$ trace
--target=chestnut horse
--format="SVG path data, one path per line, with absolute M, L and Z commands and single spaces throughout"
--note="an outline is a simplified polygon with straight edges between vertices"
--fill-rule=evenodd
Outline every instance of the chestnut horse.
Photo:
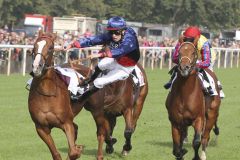
M 113 131 L 116 124 L 116 120 L 118 116 L 123 116 L 125 120 L 125 127 L 124 136 L 126 140 L 122 152 L 123 155 L 127 155 L 132 148 L 131 137 L 136 127 L 138 119 L 141 113 L 145 99 L 148 93 L 148 83 L 145 71 L 139 63 L 138 65 L 143 75 L 145 85 L 140 87 L 134 87 L 134 83 L 132 78 L 130 77 L 125 80 L 118 81 L 108 85 L 98 91 L 91 96 L 87 99 L 83 100 L 84 106 L 86 110 L 90 111 L 95 121 L 97 128 L 98 149 L 97 158 L 99 160 L 103 159 L 103 144 L 105 140 L 106 146 L 105 151 L 110 154 L 114 151 L 113 145 L 116 143 L 117 139 L 112 137 Z M 83 67 L 85 66 L 74 65 L 74 68 L 80 73 L 85 76 L 89 73 L 89 68 Z
M 177 160 L 182 160 L 184 155 L 187 153 L 187 150 L 183 148 L 183 141 L 187 134 L 187 130 L 188 126 L 193 126 L 195 132 L 194 137 L 192 144 L 195 154 L 193 160 L 199 160 L 200 158 L 198 152 L 200 146 L 202 143 L 202 153 L 201 158 L 206 160 L 206 155 L 205 151 L 209 140 L 209 134 L 213 127 L 217 122 L 218 113 L 221 101 L 219 95 L 215 96 L 205 96 L 202 90 L 202 83 L 198 76 L 198 72 L 196 68 L 197 54 L 197 50 L 194 45 L 198 42 L 195 39 L 194 43 L 186 42 L 182 43 L 179 52 L 179 62 L 178 66 L 177 76 L 167 97 L 166 102 L 166 107 L 168 111 L 169 119 L 171 123 L 172 128 L 173 148 L 173 153 Z M 214 73 L 208 69 L 206 69 L 209 74 L 214 78 L 215 84 L 217 83 L 217 79 Z M 219 94 L 219 89 L 216 84 L 217 91 Z
M 55 71 L 53 62 L 54 42 L 56 35 L 54 34 L 45 34 L 40 30 L 37 40 L 34 44 L 33 53 L 34 58 L 33 67 L 33 71 L 34 77 L 31 86 L 29 94 L 28 101 L 29 110 L 31 117 L 35 124 L 36 129 L 38 134 L 41 138 L 47 145 L 52 155 L 53 160 L 61 160 L 62 158 L 57 150 L 51 135 L 51 128 L 56 127 L 62 129 L 66 135 L 68 142 L 69 149 L 68 153 L 68 157 L 70 160 L 74 160 L 80 157 L 81 149 L 74 143 L 77 138 L 77 125 L 73 123 L 73 119 L 77 112 L 76 110 L 74 115 L 71 107 L 71 103 L 70 99 L 69 92 L 66 85 L 60 78 Z
M 103 153 L 102 149 L 104 141 L 107 143 L 106 152 L 111 154 L 114 150 L 113 145 L 117 140 L 112 137 L 113 130 L 116 124 L 116 117 L 122 115 L 124 116 L 126 124 L 124 135 L 126 139 L 126 141 L 123 147 L 123 154 L 127 154 L 131 149 L 131 136 L 135 129 L 139 117 L 143 107 L 144 102 L 148 92 L 148 84 L 145 72 L 142 67 L 138 65 L 142 72 L 144 79 L 145 85 L 141 87 L 134 87 L 133 81 L 130 77 L 123 81 L 116 82 L 107 86 L 95 93 L 87 99 L 73 102 L 70 99 L 68 88 L 64 81 L 58 75 L 53 66 L 53 57 L 55 34 L 44 34 L 40 31 L 38 38 L 34 44 L 33 54 L 34 56 L 33 69 L 34 77 L 31 86 L 28 99 L 29 111 L 33 121 L 34 121 L 36 128 L 38 134 L 47 145 L 51 153 L 54 160 L 61 160 L 61 156 L 57 150 L 52 137 L 51 136 L 51 128 L 56 127 L 62 129 L 65 133 L 68 140 L 69 147 L 68 156 L 69 160 L 74 160 L 81 156 L 81 148 L 75 144 L 77 137 L 77 125 L 73 123 L 73 118 L 82 110 L 83 106 L 92 113 L 92 115 L 96 123 L 97 129 L 98 148 L 97 159 L 103 159 Z M 88 74 L 90 69 L 86 67 L 77 65 L 75 69 L 85 76 Z M 68 67 L 73 66 L 68 64 Z

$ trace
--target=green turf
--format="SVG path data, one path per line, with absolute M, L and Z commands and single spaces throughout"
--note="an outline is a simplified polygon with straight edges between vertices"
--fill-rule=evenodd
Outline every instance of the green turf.
M 133 149 L 130 154 L 126 157 L 121 156 L 122 145 L 124 144 L 123 131 L 124 133 L 124 122 L 122 117 L 118 119 L 117 125 L 115 129 L 114 135 L 118 140 L 113 154 L 109 155 L 105 154 L 105 160 L 118 160 L 122 159 L 129 160 L 174 160 L 172 153 L 172 143 L 170 125 L 164 103 L 168 91 L 164 90 L 162 86 L 169 78 L 167 74 L 167 70 L 153 70 L 147 69 L 147 73 L 150 87 L 148 96 L 145 103 L 143 111 L 139 120 L 136 131 L 132 137 L 132 141 Z M 36 132 L 28 111 L 27 103 L 28 91 L 24 89 L 26 81 L 30 77 L 25 77 L 18 75 L 5 76 L 0 74 L 0 160 L 50 160 L 51 156 L 47 147 L 39 137 Z M 240 101 L 239 97 L 240 89 L 240 69 L 221 69 L 216 72 L 223 85 L 226 97 L 222 102 L 219 119 L 220 134 L 217 145 L 212 139 L 207 150 L 207 156 L 208 160 L 232 160 L 239 159 L 240 137 L 240 125 L 239 121 L 240 109 Z M 85 145 L 84 151 L 81 157 L 82 160 L 94 160 L 96 154 L 97 144 L 95 124 L 89 112 L 84 110 L 76 117 L 75 121 L 79 127 L 79 137 L 76 143 Z M 67 144 L 65 135 L 58 129 L 54 129 L 52 133 L 58 149 L 65 160 L 67 153 Z M 190 143 L 185 145 L 189 151 L 185 157 L 186 160 L 192 159 L 193 155 L 193 151 Z M 191 129 L 189 138 L 192 138 L 192 131 Z M 213 132 L 211 135 L 214 138 Z

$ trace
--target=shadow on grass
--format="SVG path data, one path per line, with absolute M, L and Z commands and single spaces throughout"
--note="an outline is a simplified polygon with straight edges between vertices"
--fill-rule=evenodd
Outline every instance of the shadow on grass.
M 158 146 L 162 146 L 166 147 L 171 148 L 173 147 L 173 143 L 169 141 L 160 142 L 152 141 L 148 141 L 146 142 L 152 145 Z M 184 147 L 189 147 L 187 148 L 191 147 L 191 143 L 188 142 L 184 144 Z
M 83 155 L 96 157 L 97 153 L 97 149 L 88 149 L 85 145 L 82 152 Z M 104 150 L 104 157 L 111 158 L 109 159 L 119 158 L 123 158 L 126 157 L 121 154 L 122 153 L 114 152 L 111 154 L 107 154 Z M 68 148 L 64 147 L 63 148 L 59 148 L 60 151 L 64 153 L 68 153 Z

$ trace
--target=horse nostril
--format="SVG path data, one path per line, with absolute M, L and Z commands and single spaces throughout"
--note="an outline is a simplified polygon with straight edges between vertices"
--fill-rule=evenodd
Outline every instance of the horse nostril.
M 188 70 L 189 68 L 190 70 L 190 66 L 187 65 L 187 66 L 184 67 Z

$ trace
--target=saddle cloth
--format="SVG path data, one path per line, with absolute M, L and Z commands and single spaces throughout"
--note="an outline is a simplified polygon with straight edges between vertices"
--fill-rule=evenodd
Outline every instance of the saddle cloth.
M 199 72 L 198 75 L 198 76 L 202 83 L 203 88 L 207 89 L 210 85 L 213 91 L 213 94 L 209 95 L 212 96 L 218 95 L 215 85 L 214 79 L 210 76 L 211 75 L 206 72 L 206 74 L 208 78 L 210 83 L 209 83 L 203 78 L 203 74 Z M 172 88 L 172 85 L 176 79 L 177 77 L 177 73 L 176 73 L 174 78 L 173 79 L 171 86 Z
M 69 68 L 62 68 L 57 66 L 56 68 L 55 66 L 55 71 L 56 69 L 57 73 L 60 77 L 66 84 L 68 86 L 68 90 L 73 94 L 76 95 L 77 93 L 82 94 L 87 90 L 89 86 L 80 87 L 79 84 L 79 79 L 83 79 L 84 77 L 73 69 Z M 28 91 L 32 83 L 33 78 L 32 78 L 27 81 L 27 85 L 26 88 L 28 88 Z
M 140 86 L 140 87 L 145 85 L 144 78 L 143 74 L 140 69 L 136 64 L 134 70 L 132 73 L 132 77 L 134 82 L 136 86 Z
M 65 82 L 68 86 L 68 90 L 73 94 L 76 95 L 78 91 L 79 94 L 83 94 L 86 90 L 88 88 L 84 87 L 80 87 L 79 84 L 79 79 L 84 79 L 84 77 L 79 73 L 74 70 L 75 69 L 69 68 L 63 68 L 58 66 L 54 68 L 59 72 L 61 76 L 66 76 L 65 78 L 61 77 Z

